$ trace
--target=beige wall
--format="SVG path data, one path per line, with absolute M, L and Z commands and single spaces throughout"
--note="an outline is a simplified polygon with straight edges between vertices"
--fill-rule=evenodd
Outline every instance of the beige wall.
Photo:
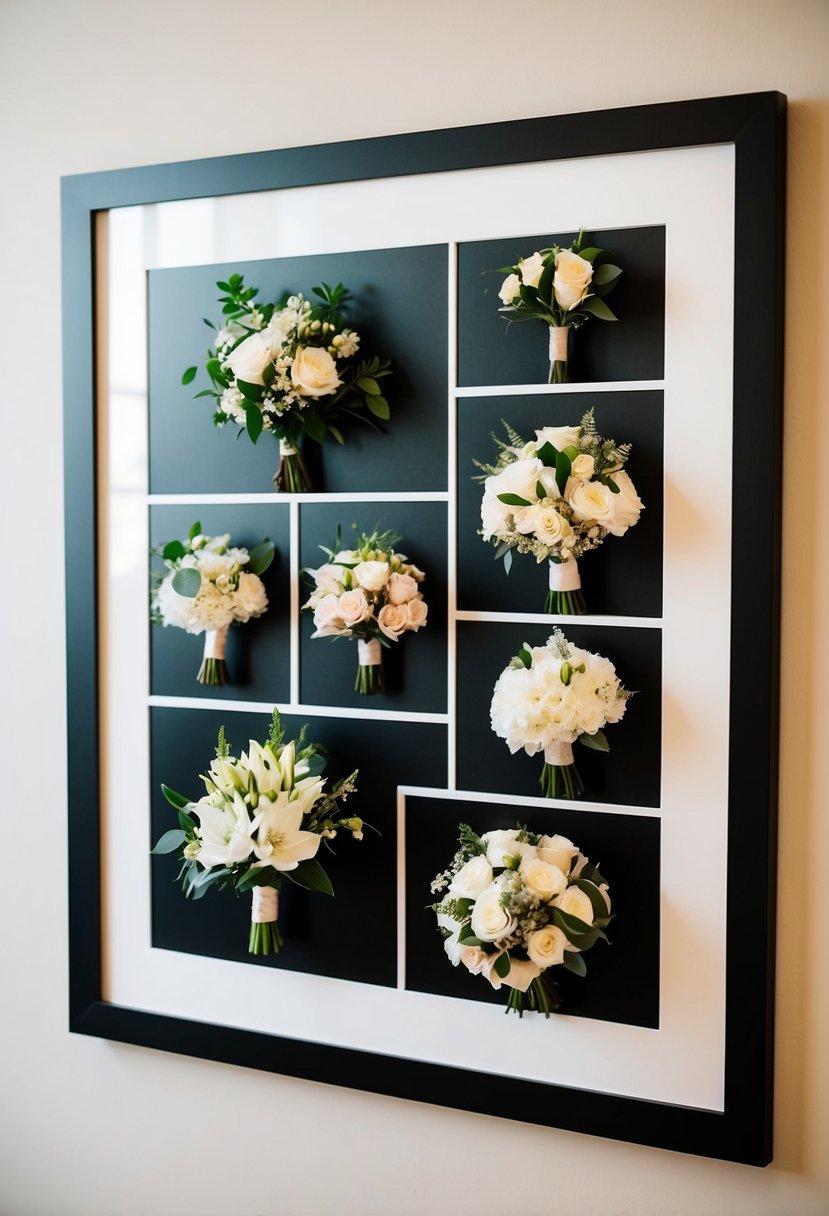
M 788 1216 L 829 1211 L 829 975 L 822 885 L 829 861 L 828 646 L 819 626 L 828 618 L 823 530 L 829 511 L 821 454 L 829 448 L 827 397 L 827 233 L 829 5 L 823 0 L 699 0 L 681 5 L 659 1 L 421 0 L 408 4 L 361 0 L 303 4 L 161 0 L 128 6 L 113 0 L 0 0 L 0 186 L 3 523 L 8 549 L 2 569 L 3 691 L 15 694 L 3 728 L 2 873 L 0 887 L 0 1214 L 47 1216 L 189 1213 L 422 1213 L 434 1207 L 461 1214 L 537 1213 Z M 788 92 L 790 103 L 782 771 L 776 1162 L 766 1171 L 696 1159 L 67 1036 L 66 1029 L 62 510 L 58 179 L 61 174 L 426 128 L 772 88 Z M 88 728 L 75 720 L 68 746 L 84 747 Z

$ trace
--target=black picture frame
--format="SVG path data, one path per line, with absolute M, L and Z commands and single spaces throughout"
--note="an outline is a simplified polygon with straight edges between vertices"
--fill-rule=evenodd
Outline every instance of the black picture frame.
M 524 120 L 73 176 L 62 181 L 63 337 L 67 594 L 67 694 L 74 739 L 84 723 L 83 745 L 68 748 L 70 1028 L 72 1032 L 591 1134 L 757 1165 L 772 1160 L 772 1122 L 775 871 L 777 795 L 780 513 L 785 145 L 785 98 L 775 91 Z M 727 930 L 731 942 L 726 981 L 726 1045 L 723 1112 L 719 1113 L 490 1075 L 483 1086 L 478 1073 L 317 1043 L 292 1040 L 108 1004 L 102 999 L 98 577 L 97 468 L 95 405 L 95 222 L 97 213 L 124 206 L 340 182 L 714 144 L 733 144 L 735 158 L 734 433 L 739 434 L 741 460 L 734 466 L 733 533 L 740 538 L 732 563 L 731 681 L 741 681 L 740 712 L 732 714 L 729 748 L 729 856 L 740 861 L 729 866 Z M 762 497 L 740 493 L 750 481 L 767 489 Z

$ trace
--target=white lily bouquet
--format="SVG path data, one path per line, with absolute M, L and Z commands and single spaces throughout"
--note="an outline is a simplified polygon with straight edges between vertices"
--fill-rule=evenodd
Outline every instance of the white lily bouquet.
M 548 1016 L 563 1003 L 547 973 L 557 965 L 583 978 L 587 969 L 582 954 L 600 939 L 607 941 L 604 930 L 611 918 L 607 881 L 570 840 L 562 836 L 538 835 L 521 826 L 510 830 L 494 830 L 479 836 L 466 824 L 459 825 L 459 848 L 450 866 L 432 882 L 431 893 L 447 892 L 440 902 L 433 905 L 447 955 L 454 966 L 462 964 L 474 975 L 483 975 L 497 991 L 503 986 L 510 988 L 506 1012 L 513 1011 L 523 1016 L 525 998 L 531 1010 Z
M 220 889 L 232 887 L 238 895 L 251 891 L 252 905 L 249 953 L 264 955 L 278 952 L 282 943 L 278 927 L 278 896 L 284 877 L 307 890 L 334 895 L 332 884 L 316 857 L 323 840 L 331 841 L 342 828 L 361 841 L 364 827 L 361 818 L 344 816 L 340 805 L 355 789 L 356 772 L 336 782 L 328 792 L 323 792 L 325 760 L 316 744 L 305 742 L 305 727 L 296 741 L 285 742 L 278 711 L 274 710 L 268 740 L 263 746 L 252 740 L 238 759 L 232 755 L 222 727 L 208 773 L 201 776 L 207 791 L 196 803 L 162 784 L 162 792 L 178 814 L 179 827 L 165 832 L 152 850 L 154 855 L 176 853 L 182 864 L 177 878 L 186 897 L 200 900 L 213 884 Z
M 592 317 L 609 321 L 618 319 L 602 298 L 614 288 L 622 272 L 619 267 L 603 260 L 605 251 L 597 247 L 586 247 L 582 228 L 569 249 L 555 246 L 537 251 L 513 265 L 498 269 L 508 274 L 498 293 L 502 303 L 500 311 L 509 322 L 538 320 L 549 326 L 549 383 L 565 383 L 567 379 L 568 342 L 570 331 L 578 329 Z
M 356 358 L 361 336 L 346 324 L 343 310 L 349 294 L 341 282 L 332 287 L 324 283 L 312 289 L 319 302 L 312 303 L 300 294 L 285 294 L 279 303 L 257 304 L 258 288 L 245 287 L 243 276 L 233 273 L 226 282 L 218 280 L 224 322 L 216 333 L 204 367 L 213 385 L 195 396 L 215 398 L 213 421 L 218 428 L 235 421 L 255 444 L 263 431 L 270 431 L 280 442 L 280 464 L 274 479 L 276 491 L 301 492 L 312 489 L 306 467 L 298 448 L 304 435 L 321 445 L 329 434 L 340 444 L 345 442 L 339 423 L 359 419 L 380 430 L 375 420 L 387 420 L 391 414 L 380 381 L 391 374 L 390 361 L 373 356 Z M 199 368 L 192 366 L 183 373 L 182 384 L 194 381 Z M 212 329 L 217 329 L 208 319 L 204 322 Z
M 575 764 L 572 744 L 577 741 L 593 750 L 608 752 L 609 746 L 602 727 L 621 721 L 632 693 L 623 688 L 611 660 L 573 645 L 559 629 L 541 647 L 531 647 L 525 643 L 498 678 L 494 688 L 490 711 L 492 731 L 507 742 L 511 755 L 522 750 L 529 756 L 544 753 L 540 784 L 545 797 L 573 798 L 582 792 L 584 787 Z
M 333 548 L 318 546 L 329 558 L 321 567 L 304 571 L 314 582 L 314 590 L 302 609 L 312 611 L 315 630 L 311 637 L 357 639 L 358 663 L 355 691 L 365 695 L 383 692 L 382 648 L 397 642 L 404 633 L 418 631 L 427 624 L 428 606 L 419 588 L 426 575 L 393 547 L 402 539 L 390 530 L 360 535 L 352 549 L 339 549 L 339 530 Z
M 644 507 L 624 466 L 630 456 L 631 444 L 603 438 L 597 431 L 592 407 L 577 426 L 546 427 L 535 431 L 536 439 L 528 443 L 506 423 L 507 442 L 491 436 L 500 450 L 495 465 L 475 461 L 485 485 L 481 509 L 483 539 L 496 545 L 495 559 L 503 558 L 506 572 L 510 570 L 513 551 L 532 554 L 538 563 L 549 560 L 549 588 L 545 604 L 546 614 L 582 614 L 586 611 L 577 559 L 600 546 L 608 535 L 620 536 L 637 523 Z
M 274 556 L 274 544 L 267 538 L 250 551 L 241 547 L 232 547 L 230 533 L 212 537 L 202 534 L 200 522 L 195 522 L 186 540 L 172 540 L 153 551 L 164 559 L 166 575 L 155 572 L 151 603 L 152 623 L 181 628 L 192 634 L 205 634 L 204 656 L 197 678 L 201 684 L 222 685 L 228 680 L 225 656 L 228 631 L 232 623 L 244 623 L 263 614 L 268 606 L 266 591 L 260 576 L 269 568 Z

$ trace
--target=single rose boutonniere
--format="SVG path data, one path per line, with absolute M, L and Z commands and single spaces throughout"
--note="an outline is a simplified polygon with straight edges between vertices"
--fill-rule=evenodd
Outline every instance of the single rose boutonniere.
M 243 276 L 234 274 L 216 284 L 222 294 L 223 325 L 216 332 L 204 366 L 212 385 L 195 395 L 215 399 L 214 424 L 220 428 L 233 421 L 256 443 L 263 431 L 270 431 L 280 442 L 280 466 L 273 480 L 277 491 L 300 492 L 312 489 L 299 447 L 304 436 L 321 445 L 330 434 L 340 444 L 346 442 L 340 425 L 357 418 L 380 431 L 378 423 L 391 417 L 381 381 L 392 374 L 389 361 L 359 353 L 361 336 L 346 324 L 345 314 L 349 293 L 341 283 L 332 287 L 325 283 L 313 289 L 315 303 L 298 294 L 286 293 L 278 303 L 254 303 L 259 288 L 245 287 Z M 194 365 L 183 372 L 182 383 L 191 384 L 199 370 Z
M 186 540 L 172 540 L 154 550 L 155 555 L 163 557 L 166 574 L 154 572 L 151 611 L 153 623 L 178 627 L 189 633 L 205 635 L 204 656 L 197 678 L 201 684 L 223 685 L 227 679 L 225 652 L 228 633 L 231 623 L 244 623 L 263 614 L 267 610 L 268 600 L 261 576 L 270 566 L 275 552 L 273 543 L 267 538 L 251 550 L 232 546 L 230 534 L 208 537 L 201 532 L 201 523 L 195 522 Z
M 360 818 L 345 815 L 340 804 L 355 791 L 356 771 L 324 791 L 325 760 L 318 745 L 304 741 L 305 728 L 296 741 L 285 742 L 278 711 L 274 710 L 268 739 L 264 746 L 253 740 L 237 760 L 221 728 L 215 757 L 202 779 L 207 793 L 195 802 L 163 785 L 164 797 L 177 812 L 179 826 L 164 833 L 151 852 L 156 855 L 175 853 L 182 862 L 178 877 L 186 898 L 200 899 L 211 886 L 232 887 L 237 894 L 252 892 L 250 954 L 278 953 L 282 943 L 278 928 L 278 895 L 284 879 L 316 892 L 334 895 L 332 884 L 316 857 L 323 841 L 334 839 L 342 829 L 361 841 L 365 824 Z
M 597 431 L 592 407 L 585 413 L 579 426 L 546 427 L 535 431 L 536 439 L 528 443 L 505 422 L 507 442 L 492 436 L 500 451 L 495 465 L 475 461 L 484 482 L 481 535 L 496 546 L 495 558 L 502 558 L 508 574 L 514 552 L 532 554 L 538 563 L 549 560 L 549 589 L 545 605 L 546 614 L 583 614 L 586 610 L 577 560 L 600 546 L 608 535 L 620 536 L 637 523 L 643 507 L 625 467 L 631 452 L 631 444 L 603 438 Z
M 590 317 L 611 321 L 618 319 L 602 298 L 612 290 L 622 272 L 620 268 L 603 260 L 605 253 L 601 248 L 586 246 L 583 228 L 569 248 L 555 246 L 537 251 L 513 265 L 499 268 L 501 273 L 508 273 L 498 293 L 502 304 L 499 310 L 508 321 L 539 320 L 549 327 L 550 384 L 567 382 L 568 341 L 570 333 L 585 324 Z
M 543 647 L 531 647 L 525 644 L 498 678 L 494 688 L 490 712 L 492 730 L 507 743 L 511 754 L 523 750 L 529 757 L 542 752 L 544 762 L 539 782 L 546 797 L 573 798 L 582 792 L 584 788 L 576 767 L 572 745 L 577 741 L 594 750 L 605 752 L 610 750 L 602 727 L 621 721 L 632 693 L 623 687 L 610 659 L 572 645 L 560 630 L 556 630 Z
M 561 1006 L 561 999 L 549 975 L 550 969 L 558 965 L 582 977 L 587 973 L 583 953 L 600 940 L 608 941 L 604 931 L 612 918 L 608 882 L 567 837 L 532 834 L 525 826 L 476 834 L 468 824 L 459 825 L 459 848 L 450 866 L 433 880 L 432 894 L 446 893 L 433 907 L 449 961 L 487 979 L 494 989 L 509 988 L 507 1010 L 523 1015 L 525 1006 L 548 1017 Z

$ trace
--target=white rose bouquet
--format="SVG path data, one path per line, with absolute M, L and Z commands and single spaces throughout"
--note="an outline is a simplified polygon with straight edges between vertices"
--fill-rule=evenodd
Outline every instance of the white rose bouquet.
M 230 534 L 212 537 L 202 534 L 200 522 L 195 522 L 186 541 L 173 540 L 157 548 L 154 553 L 163 558 L 167 573 L 154 572 L 151 611 L 152 623 L 181 628 L 192 634 L 205 634 L 204 656 L 197 678 L 201 684 L 223 685 L 227 679 L 225 656 L 227 636 L 230 625 L 235 622 L 242 623 L 262 615 L 268 607 L 267 595 L 260 576 L 269 568 L 274 556 L 274 544 L 267 538 L 251 550 L 231 546 Z
M 397 642 L 404 633 L 418 631 L 427 625 L 428 606 L 419 588 L 425 577 L 424 573 L 393 548 L 402 538 L 391 531 L 359 535 L 353 549 L 341 550 L 339 530 L 333 548 L 319 547 L 329 559 L 321 567 L 303 571 L 314 583 L 314 590 L 302 609 L 312 612 L 315 629 L 312 638 L 324 637 L 358 639 L 358 668 L 355 690 L 363 695 L 383 692 L 382 648 Z
M 214 423 L 218 428 L 235 421 L 255 444 L 264 429 L 280 440 L 280 466 L 273 480 L 277 491 L 302 492 L 311 489 L 307 470 L 298 450 L 304 435 L 321 445 L 329 434 L 340 444 L 346 442 L 338 423 L 357 418 L 380 430 L 374 419 L 387 420 L 391 414 L 380 381 L 391 374 L 390 362 L 373 356 L 356 359 L 361 335 L 346 325 L 343 310 L 349 294 L 341 282 L 333 287 L 323 283 L 312 290 L 320 301 L 314 304 L 299 294 L 286 294 L 278 304 L 255 304 L 258 288 L 245 287 L 243 276 L 234 274 L 216 284 L 222 292 L 223 324 L 218 330 L 204 366 L 213 386 L 195 395 L 215 398 Z M 192 366 L 183 373 L 182 384 L 194 381 L 199 368 Z M 205 318 L 208 327 L 217 328 Z
M 623 687 L 609 659 L 575 646 L 557 629 L 543 647 L 531 647 L 525 643 L 496 681 L 490 711 L 492 731 L 507 742 L 511 755 L 522 749 L 530 757 L 542 751 L 544 761 L 540 782 L 544 796 L 573 798 L 582 792 L 584 788 L 575 765 L 572 744 L 577 741 L 594 750 L 606 752 L 610 749 L 602 728 L 624 717 L 627 701 L 633 694 Z
M 325 760 L 316 744 L 304 742 L 305 727 L 296 741 L 285 742 L 279 714 L 274 710 L 268 741 L 263 746 L 251 739 L 248 752 L 234 758 L 221 728 L 215 758 L 202 778 L 207 792 L 196 803 L 162 784 L 164 797 L 177 812 L 179 826 L 164 833 L 151 851 L 154 855 L 176 853 L 182 863 L 178 878 L 186 898 L 200 899 L 214 883 L 220 889 L 230 886 L 239 894 L 252 891 L 252 910 L 249 951 L 254 954 L 277 953 L 282 945 L 278 927 L 278 895 L 284 878 L 310 890 L 334 895 L 332 884 L 316 857 L 322 841 L 331 841 L 342 828 L 361 841 L 364 825 L 360 817 L 343 817 L 340 805 L 355 789 L 356 772 L 334 784 L 329 793 L 323 792 Z
M 613 289 L 622 272 L 620 268 L 604 261 L 605 251 L 596 247 L 585 247 L 585 234 L 582 228 L 569 249 L 556 246 L 538 251 L 510 266 L 498 268 L 507 275 L 498 293 L 503 305 L 499 310 L 510 322 L 538 320 L 549 326 L 550 383 L 566 383 L 569 333 L 586 323 L 590 317 L 611 321 L 618 319 L 602 298 Z
M 608 884 L 596 868 L 567 837 L 538 835 L 521 826 L 511 830 L 494 830 L 479 836 L 466 824 L 459 825 L 459 848 L 449 868 L 437 876 L 431 886 L 433 895 L 445 891 L 442 901 L 433 905 L 447 955 L 454 966 L 462 964 L 474 975 L 483 975 L 497 991 L 503 985 L 510 989 L 507 1008 L 523 1016 L 525 997 L 531 1010 L 549 1016 L 562 1002 L 547 973 L 556 965 L 583 977 L 587 971 L 582 954 L 599 939 L 607 941 L 604 930 L 611 918 Z
M 534 555 L 538 564 L 549 559 L 549 589 L 545 605 L 546 614 L 582 614 L 586 611 L 577 559 L 601 545 L 608 535 L 621 536 L 638 522 L 643 505 L 625 468 L 632 445 L 603 438 L 597 431 L 592 408 L 585 413 L 579 426 L 546 427 L 535 432 L 536 439 L 527 444 L 506 422 L 507 443 L 492 435 L 500 453 L 494 466 L 475 461 L 485 488 L 481 508 L 483 538 L 496 545 L 495 559 L 503 558 L 506 572 L 510 570 L 513 550 Z

